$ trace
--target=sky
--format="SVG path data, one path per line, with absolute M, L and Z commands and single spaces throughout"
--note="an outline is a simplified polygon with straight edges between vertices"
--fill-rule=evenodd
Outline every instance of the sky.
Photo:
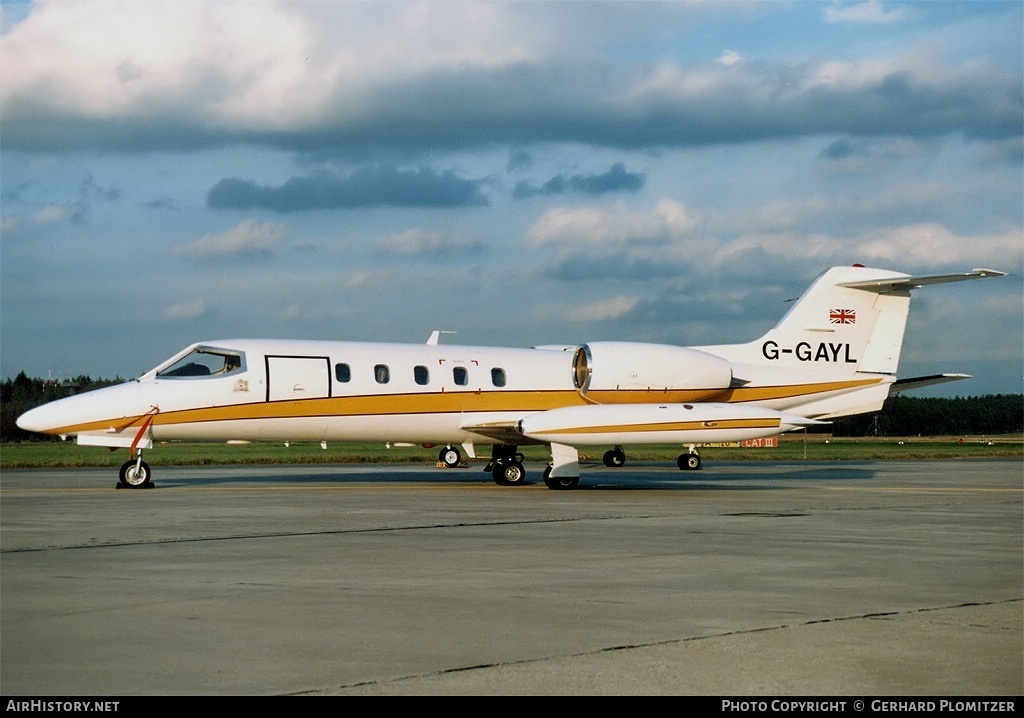
M 434 329 L 452 331 L 445 343 L 526 346 L 612 340 L 695 345 L 751 341 L 773 325 L 814 278 L 830 266 L 856 263 L 913 274 L 938 274 L 986 267 L 1011 273 L 1008 277 L 926 287 L 914 292 L 899 376 L 965 371 L 975 378 L 914 393 L 919 396 L 973 396 L 1024 391 L 1024 2 L 755 1 L 751 2 L 402 2 L 192 0 L 0 1 L 0 376 L 135 378 L 191 343 L 235 336 L 424 342 Z

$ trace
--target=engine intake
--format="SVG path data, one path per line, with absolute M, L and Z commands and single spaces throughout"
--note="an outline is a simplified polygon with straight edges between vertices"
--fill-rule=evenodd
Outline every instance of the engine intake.
M 594 342 L 579 346 L 575 351 L 572 364 L 574 386 L 584 395 L 598 403 L 633 403 L 647 399 L 654 401 L 695 401 L 708 398 L 728 389 L 732 381 L 732 368 L 728 361 L 720 357 L 694 349 L 669 345 L 627 342 Z

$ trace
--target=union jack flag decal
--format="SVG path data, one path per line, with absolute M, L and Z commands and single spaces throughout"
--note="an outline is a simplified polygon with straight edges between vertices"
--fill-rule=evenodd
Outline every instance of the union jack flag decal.
M 831 323 L 840 324 L 854 324 L 856 320 L 856 311 L 852 309 L 831 309 L 829 314 Z

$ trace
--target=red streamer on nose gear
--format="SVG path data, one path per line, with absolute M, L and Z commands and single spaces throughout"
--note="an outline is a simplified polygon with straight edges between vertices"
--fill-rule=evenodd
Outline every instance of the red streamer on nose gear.
M 149 412 L 134 419 L 130 422 L 122 426 L 119 430 L 123 430 L 131 426 L 141 419 L 144 420 L 130 447 L 130 456 L 135 456 L 135 452 L 145 433 L 152 423 L 155 417 L 159 412 L 158 406 L 153 406 Z
M 150 417 L 146 422 L 147 424 L 151 422 L 151 417 L 160 412 L 158 406 L 151 406 L 151 410 L 144 414 L 137 416 L 124 424 L 115 427 L 115 431 L 120 432 L 125 430 L 140 421 Z

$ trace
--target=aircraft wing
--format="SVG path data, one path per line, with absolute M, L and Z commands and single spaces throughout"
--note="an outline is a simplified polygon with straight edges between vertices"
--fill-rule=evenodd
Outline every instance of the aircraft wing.
M 504 422 L 491 422 L 479 424 L 469 424 L 461 426 L 463 430 L 495 440 L 501 443 L 513 445 L 524 444 L 541 444 L 541 441 L 536 441 L 524 436 L 519 429 L 519 421 L 506 421 Z
M 620 404 L 561 407 L 530 414 L 519 420 L 463 425 L 462 429 L 508 444 L 546 444 L 555 443 L 577 447 L 591 445 L 616 444 L 689 443 L 708 441 L 730 441 L 769 436 L 824 422 L 753 405 L 713 403 L 688 404 Z

